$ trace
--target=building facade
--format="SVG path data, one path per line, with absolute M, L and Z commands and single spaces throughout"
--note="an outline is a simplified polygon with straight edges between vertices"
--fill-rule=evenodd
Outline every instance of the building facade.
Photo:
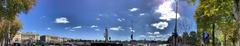
M 11 41 L 12 44 L 26 44 L 24 45 L 28 44 L 39 41 L 40 40 L 40 36 L 41 35 L 30 32 L 18 32 L 13 38 Z
M 67 41 L 67 39 L 65 38 L 55 36 L 43 35 L 40 37 L 40 41 L 48 43 L 61 43 L 65 41 Z

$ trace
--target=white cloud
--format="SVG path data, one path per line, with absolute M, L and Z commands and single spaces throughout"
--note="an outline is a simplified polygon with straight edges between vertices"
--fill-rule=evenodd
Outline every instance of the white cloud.
M 100 29 L 95 29 L 95 31 L 100 31 Z
M 154 33 L 148 32 L 147 33 L 147 34 L 151 34 L 150 35 Z
M 131 32 L 135 32 L 135 30 L 130 30 Z
M 157 35 L 154 37 L 161 38 L 165 36 L 166 35 Z
M 172 34 L 162 34 L 160 35 L 156 35 L 156 38 L 159 38 L 159 40 L 167 41 L 168 39 L 171 35 Z
M 147 34 L 146 37 L 151 38 L 158 40 L 163 40 L 164 41 L 168 40 L 168 38 L 172 35 L 170 34 L 160 34 L 160 32 L 147 32 L 148 36 Z
M 165 34 L 162 34 L 158 35 L 149 35 L 146 37 L 152 38 L 158 40 L 160 40 L 167 41 L 170 36 L 169 36 Z
M 145 38 L 147 36 L 143 35 L 139 35 L 139 37 Z
M 117 26 L 119 27 L 113 27 L 109 28 L 109 30 L 116 31 L 118 31 L 123 30 L 121 26 Z
M 122 20 L 120 18 L 116 19 L 120 22 L 122 22 Z
M 176 1 L 172 0 L 164 0 L 163 3 L 158 6 L 158 9 L 155 10 L 156 13 L 160 13 L 162 15 L 158 18 L 161 20 L 164 20 L 169 21 L 173 19 L 177 19 L 180 18 L 180 14 L 175 12 L 173 8 L 172 9 L 172 4 Z M 157 28 L 158 29 L 166 29 L 164 28 L 168 27 L 168 23 L 166 22 L 160 22 L 152 24 L 152 26 Z M 176 18 L 176 16 L 177 16 L 177 17 Z
M 96 20 L 102 20 L 100 18 L 96 18 Z
M 95 28 L 99 26 L 93 25 L 92 24 L 91 28 Z
M 117 20 L 120 22 L 125 21 L 125 19 L 123 18 L 118 18 Z
M 129 27 L 129 29 L 131 32 L 135 32 L 135 29 L 134 31 L 132 27 Z
M 99 16 L 103 16 L 103 14 L 99 14 Z
M 71 29 L 68 31 L 76 31 L 72 29 Z
M 48 26 L 47 30 L 51 30 L 50 26 L 49 28 Z
M 156 37 L 152 35 L 151 35 L 147 37 L 154 38 Z
M 152 35 L 159 35 L 161 33 L 159 32 L 147 32 L 147 34 Z
M 65 30 L 74 31 L 77 29 L 83 28 L 81 27 L 83 26 L 76 26 L 74 27 L 66 27 L 64 28 Z
M 155 12 L 158 13 L 162 14 L 161 15 L 159 18 L 159 19 L 164 20 L 171 21 L 169 20 L 176 19 L 176 14 L 172 7 L 172 4 L 176 1 L 172 0 L 168 0 L 164 1 L 160 6 L 159 4 L 158 10 L 157 8 Z M 178 14 L 177 12 L 177 18 L 181 17 L 180 16 L 179 12 Z
M 73 29 L 79 29 L 83 27 L 81 26 L 77 26 L 75 27 L 71 28 Z
M 69 23 L 68 19 L 65 17 L 59 17 L 61 18 L 56 18 L 55 23 L 60 23 L 64 24 Z
M 138 8 L 133 8 L 128 10 L 131 12 L 133 12 L 138 10 Z
M 144 16 L 146 14 L 144 13 L 140 13 L 139 16 Z
M 154 32 L 153 34 L 157 35 L 161 33 L 159 32 Z
M 168 23 L 166 22 L 160 22 L 152 24 L 152 26 L 158 29 L 166 29 L 164 28 L 168 27 Z

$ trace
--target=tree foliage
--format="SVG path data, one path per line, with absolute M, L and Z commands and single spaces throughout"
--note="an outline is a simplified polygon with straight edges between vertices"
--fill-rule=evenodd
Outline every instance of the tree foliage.
M 2 40 L 2 39 L 7 36 L 5 36 L 7 31 L 10 31 L 10 34 L 12 38 L 16 32 L 21 29 L 22 26 L 20 21 L 18 19 L 18 14 L 21 13 L 27 13 L 33 6 L 34 4 L 35 6 L 36 1 L 34 0 L 1 0 L 0 3 L 0 40 Z
M 224 33 L 219 35 L 223 35 L 230 36 L 233 34 L 223 34 L 226 33 L 233 33 L 234 30 L 235 32 L 235 20 L 233 16 L 233 8 L 232 10 L 233 4 L 232 5 L 233 1 L 231 0 L 200 0 L 200 3 L 196 11 L 195 12 L 194 16 L 195 16 L 197 22 L 197 26 L 198 34 L 201 36 L 199 37 L 204 37 L 200 35 L 204 32 L 209 32 L 212 37 L 212 34 L 210 33 L 212 30 L 213 25 L 212 27 L 213 23 L 214 24 L 216 25 L 215 32 L 222 32 Z M 220 38 L 218 37 L 217 37 L 218 39 Z M 211 36 L 210 38 L 212 38 Z

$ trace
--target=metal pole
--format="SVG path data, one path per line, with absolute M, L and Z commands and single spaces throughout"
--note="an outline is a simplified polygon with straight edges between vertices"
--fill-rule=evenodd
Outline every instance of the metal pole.
M 178 22 L 177 17 L 178 6 L 178 2 L 179 1 L 175 0 L 176 2 L 176 12 L 175 10 L 176 18 L 175 26 L 174 35 L 174 46 L 177 46 L 177 20 Z
M 133 27 L 134 29 L 133 22 L 131 19 L 130 23 L 131 21 L 131 28 L 130 26 L 131 36 L 130 35 L 131 39 L 130 42 L 131 46 L 135 46 L 134 35 L 134 31 Z
M 105 42 L 108 42 L 108 29 L 106 27 L 104 35 L 105 39 Z

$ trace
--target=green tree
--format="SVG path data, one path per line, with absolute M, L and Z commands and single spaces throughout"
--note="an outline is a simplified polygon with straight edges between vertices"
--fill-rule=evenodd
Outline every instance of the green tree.
M 190 36 L 189 40 L 192 46 L 193 45 L 197 45 L 197 41 L 198 41 L 197 37 L 198 39 L 197 34 L 195 31 L 191 31 L 189 34 L 189 38 Z
M 181 41 L 185 44 L 189 44 L 189 37 L 190 39 L 188 32 L 183 32 L 182 36 L 183 40 L 182 38 L 183 41 Z
M 236 20 L 236 25 L 237 29 L 236 27 L 236 32 L 239 32 L 235 34 L 237 35 L 235 36 L 239 36 L 240 32 L 240 1 L 238 0 L 233 0 L 233 10 L 234 16 Z M 238 43 L 237 42 L 238 46 L 240 46 L 240 40 L 237 41 Z M 240 39 L 240 38 L 236 38 L 236 39 Z
M 18 14 L 21 13 L 27 13 L 33 6 L 34 4 L 35 6 L 35 0 L 1 0 L 0 3 L 0 42 L 4 42 L 3 41 L 6 36 L 7 38 L 6 33 L 9 31 L 11 37 L 13 37 L 16 33 L 17 31 L 21 29 L 22 26 L 19 20 L 18 19 Z
M 214 43 L 217 42 L 213 39 L 215 39 L 215 32 L 220 32 L 219 28 L 220 29 L 225 27 L 220 26 L 221 24 L 219 23 L 224 22 L 221 20 L 224 20 L 226 16 L 231 16 L 233 15 L 232 10 L 233 5 L 231 3 L 233 2 L 230 0 L 200 0 L 200 3 L 196 11 L 195 10 L 195 15 L 194 15 L 196 19 L 197 23 L 197 31 L 200 36 L 198 36 L 202 38 L 203 36 L 200 35 L 204 32 L 211 32 L 210 35 L 212 37 L 209 37 L 213 40 L 211 40 L 212 42 L 210 43 L 213 43 L 212 45 L 214 46 L 215 45 Z
M 217 29 L 220 29 L 218 30 L 222 32 L 219 34 L 223 36 L 224 37 L 220 38 L 221 42 L 222 40 L 224 44 L 224 46 L 227 46 L 227 41 L 230 41 L 227 39 L 232 38 L 228 36 L 233 36 L 234 32 L 235 30 L 236 32 L 236 28 L 235 24 L 236 26 L 236 21 L 233 16 L 223 16 L 221 20 L 222 21 L 220 21 L 217 23 L 218 27 L 222 27 Z M 236 36 L 235 38 L 237 38 Z

